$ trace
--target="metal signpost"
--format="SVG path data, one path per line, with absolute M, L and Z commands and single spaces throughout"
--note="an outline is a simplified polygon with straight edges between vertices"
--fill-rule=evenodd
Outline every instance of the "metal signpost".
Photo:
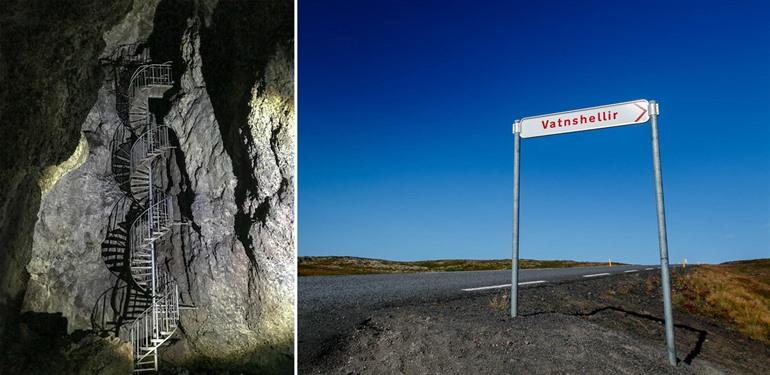
M 525 118 L 514 122 L 513 201 L 511 311 L 511 316 L 516 318 L 518 311 L 519 231 L 519 190 L 520 168 L 520 139 L 620 126 L 638 124 L 650 121 L 651 125 L 653 164 L 655 180 L 659 245 L 661 269 L 661 280 L 664 304 L 665 329 L 667 345 L 667 356 L 670 363 L 676 365 L 676 357 L 671 304 L 671 296 L 664 202 L 663 197 L 662 177 L 657 126 L 657 118 L 659 114 L 659 108 L 657 102 L 642 99 L 633 101 Z

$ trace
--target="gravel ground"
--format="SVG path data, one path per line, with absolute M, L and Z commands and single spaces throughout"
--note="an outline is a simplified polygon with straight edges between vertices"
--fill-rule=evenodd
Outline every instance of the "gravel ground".
M 495 307 L 493 301 L 508 297 L 504 289 L 471 293 L 457 297 L 419 303 L 412 302 L 379 307 L 375 310 L 354 309 L 311 320 L 320 330 L 300 323 L 300 373 L 393 374 L 498 374 L 502 373 L 563 374 L 603 373 L 612 374 L 770 374 L 770 347 L 748 339 L 738 333 L 721 327 L 712 320 L 675 311 L 678 367 L 670 367 L 666 361 L 659 285 L 654 272 L 641 273 L 523 288 L 520 297 L 521 317 L 508 318 L 507 301 Z

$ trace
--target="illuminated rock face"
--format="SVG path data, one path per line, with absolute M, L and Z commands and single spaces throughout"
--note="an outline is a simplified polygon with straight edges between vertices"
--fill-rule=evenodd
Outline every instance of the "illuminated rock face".
M 82 130 L 91 146 L 83 164 L 63 175 L 54 183 L 42 199 L 34 231 L 31 257 L 26 267 L 29 276 L 23 306 L 24 311 L 52 313 L 61 313 L 68 319 L 68 331 L 91 328 L 90 312 L 102 292 L 114 284 L 113 277 L 102 261 L 100 244 L 106 235 L 106 225 L 112 206 L 121 196 L 109 170 L 111 132 L 121 124 L 114 110 L 114 96 L 110 94 L 110 85 L 106 83 L 101 89 L 96 103 L 83 124 Z
M 14 282 L 22 310 L 31 313 L 61 313 L 67 320 L 67 332 L 91 328 L 91 310 L 100 294 L 114 284 L 114 276 L 106 269 L 100 253 L 111 208 L 121 194 L 109 171 L 109 141 L 120 123 L 115 111 L 114 67 L 131 54 L 139 53 L 143 44 L 149 46 L 153 61 L 173 61 L 176 84 L 171 91 L 163 122 L 174 129 L 180 142 L 172 174 L 181 210 L 191 218 L 191 225 L 172 235 L 173 249 L 159 256 L 179 285 L 183 303 L 197 307 L 182 311 L 178 341 L 160 353 L 162 358 L 175 366 L 256 371 L 268 373 L 289 370 L 293 367 L 294 263 L 294 198 L 295 130 L 292 2 L 199 2 L 196 8 L 180 6 L 176 1 L 134 2 L 133 8 L 124 7 L 118 22 L 103 32 L 102 68 L 96 58 L 90 62 L 100 73 L 101 88 L 85 93 L 74 91 L 69 94 L 96 97 L 84 120 L 69 129 L 74 142 L 53 165 L 64 166 L 44 182 L 48 191 L 38 204 L 25 205 L 32 222 L 26 250 L 20 245 L 13 270 L 29 279 Z M 87 143 L 84 148 L 76 148 L 81 133 Z M 20 178 L 17 186 L 40 181 Z M 5 294 L 13 291 L 0 285 Z
M 200 227 L 200 247 L 172 257 L 173 273 L 186 276 L 190 299 L 199 308 L 183 313 L 186 340 L 166 350 L 166 356 L 177 362 L 221 362 L 234 361 L 268 369 L 290 368 L 293 343 L 294 269 L 294 170 L 295 118 L 293 102 L 293 61 L 283 48 L 275 51 L 265 70 L 247 91 L 248 104 L 237 133 L 223 132 L 207 88 L 217 84 L 204 81 L 202 72 L 194 68 L 205 64 L 198 53 L 199 40 L 197 24 L 192 24 L 183 37 L 183 55 L 189 68 L 181 78 L 182 95 L 169 112 L 167 120 L 177 130 L 195 200 L 190 205 L 196 227 Z M 236 175 L 232 158 L 241 158 L 237 165 L 250 165 L 247 175 Z M 232 151 L 238 141 L 245 153 Z

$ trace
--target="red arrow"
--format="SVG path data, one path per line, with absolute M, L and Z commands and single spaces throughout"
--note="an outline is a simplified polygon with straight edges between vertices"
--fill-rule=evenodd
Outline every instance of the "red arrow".
M 642 113 L 638 116 L 634 122 L 638 122 L 647 112 L 647 110 L 643 108 L 643 107 L 636 103 L 633 104 L 638 107 L 638 108 L 642 110 Z

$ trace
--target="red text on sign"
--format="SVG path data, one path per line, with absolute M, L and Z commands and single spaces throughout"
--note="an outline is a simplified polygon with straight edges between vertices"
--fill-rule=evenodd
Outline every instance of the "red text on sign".
M 558 118 L 556 121 L 552 120 L 541 120 L 543 129 L 570 126 L 615 120 L 616 120 L 619 112 L 609 111 L 604 111 L 602 112 L 597 112 L 596 115 L 582 115 L 569 118 Z

